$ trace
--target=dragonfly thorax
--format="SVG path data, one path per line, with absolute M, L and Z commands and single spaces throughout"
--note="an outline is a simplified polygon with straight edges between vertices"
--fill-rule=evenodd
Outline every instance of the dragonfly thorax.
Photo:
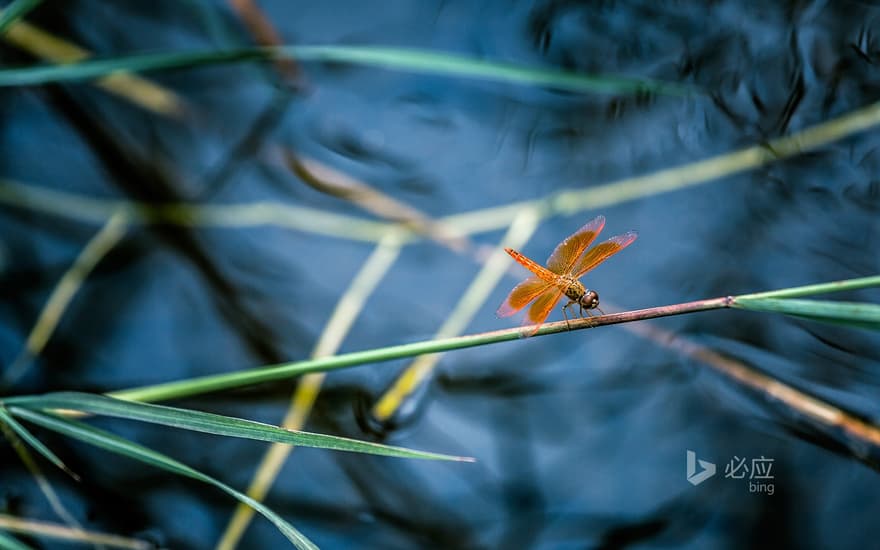
M 599 303 L 599 297 L 597 291 L 586 289 L 584 285 L 577 279 L 566 277 L 564 280 L 566 284 L 564 291 L 565 295 L 573 302 L 578 304 L 585 309 L 594 309 L 598 307 Z

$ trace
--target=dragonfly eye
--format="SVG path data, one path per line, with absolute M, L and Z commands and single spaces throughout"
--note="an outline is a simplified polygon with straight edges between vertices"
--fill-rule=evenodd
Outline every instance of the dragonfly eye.
M 599 297 L 597 292 L 592 290 L 588 290 L 584 295 L 581 300 L 581 305 L 588 309 L 594 309 L 598 307 L 599 303 Z

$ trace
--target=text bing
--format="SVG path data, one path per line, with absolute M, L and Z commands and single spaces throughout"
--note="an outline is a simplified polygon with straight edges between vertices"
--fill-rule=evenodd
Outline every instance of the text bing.
M 749 484 L 749 491 L 752 493 L 761 493 L 766 494 L 771 496 L 774 494 L 775 488 L 773 483 L 750 481 Z

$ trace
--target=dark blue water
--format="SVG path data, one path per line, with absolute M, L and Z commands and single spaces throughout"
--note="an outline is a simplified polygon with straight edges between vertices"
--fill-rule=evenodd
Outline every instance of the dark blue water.
M 763 7 L 737 2 L 555 2 L 321 3 L 259 2 L 287 44 L 382 44 L 427 49 L 538 67 L 666 80 L 701 90 L 690 96 L 579 94 L 510 84 L 338 65 L 302 64 L 298 89 L 284 88 L 269 66 L 241 65 L 174 71 L 152 76 L 184 98 L 191 109 L 180 121 L 154 115 L 86 84 L 0 91 L 0 178 L 88 197 L 162 202 L 188 200 L 233 204 L 268 201 L 376 220 L 347 201 L 316 191 L 291 174 L 279 159 L 279 146 L 332 166 L 435 218 L 499 206 L 676 167 L 792 134 L 866 106 L 880 99 L 879 9 L 860 2 L 780 2 Z M 444 356 L 429 384 L 395 421 L 382 427 L 364 417 L 408 362 L 371 365 L 329 374 L 307 429 L 478 458 L 476 464 L 439 464 L 297 448 L 266 502 L 322 547 L 591 548 L 739 548 L 747 546 L 860 547 L 879 539 L 877 449 L 827 428 L 671 349 L 619 326 L 459 351 Z M 373 244 L 276 226 L 197 228 L 135 225 L 89 276 L 38 359 L 7 395 L 67 390 L 100 392 L 306 358 L 340 297 L 373 249 Z M 604 213 L 609 236 L 637 228 L 638 241 L 590 275 L 587 282 L 617 311 L 880 273 L 880 192 L 877 130 L 870 129 L 815 149 L 696 186 L 547 218 L 522 250 L 538 260 L 589 218 Z M 715 350 L 873 422 L 880 422 L 880 341 L 875 333 L 758 313 L 724 311 L 651 321 L 651 325 Z M 67 507 L 86 528 L 148 539 L 169 548 L 207 548 L 216 543 L 236 503 L 213 489 L 37 431 L 83 480 L 80 484 L 42 465 Z M 138 51 L 235 47 L 251 43 L 248 34 L 224 3 L 79 2 L 41 6 L 30 20 L 107 57 Z M 12 364 L 53 287 L 103 222 L 2 203 L 0 207 L 0 366 Z M 428 241 L 406 246 L 355 322 L 340 352 L 428 339 L 436 332 L 480 267 L 473 260 Z M 264 451 L 265 445 L 103 420 L 101 425 L 244 489 Z M 284 382 L 188 400 L 182 405 L 274 423 L 281 422 L 295 383 Z M 0 513 L 59 521 L 6 443 L 0 449 Z M 520 275 L 509 275 L 496 289 L 467 332 L 508 328 L 493 312 Z M 259 516 L 244 537 L 241 548 L 278 548 L 284 538 Z M 686 481 L 686 451 L 717 466 L 716 475 L 695 486 Z M 772 462 L 771 479 L 735 478 L 738 460 Z M 17 48 L 2 43 L 0 58 L 6 67 L 34 62 Z M 475 244 L 497 248 L 505 227 L 471 236 Z M 860 291 L 837 298 L 878 302 L 878 291 Z M 29 539 L 35 547 L 54 548 L 56 543 Z

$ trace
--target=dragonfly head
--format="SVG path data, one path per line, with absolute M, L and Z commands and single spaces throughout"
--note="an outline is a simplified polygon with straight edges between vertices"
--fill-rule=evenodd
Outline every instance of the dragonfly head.
M 580 304 L 583 308 L 588 309 L 594 309 L 598 307 L 599 303 L 599 297 L 597 292 L 593 290 L 587 290 L 581 298 L 580 300 Z

